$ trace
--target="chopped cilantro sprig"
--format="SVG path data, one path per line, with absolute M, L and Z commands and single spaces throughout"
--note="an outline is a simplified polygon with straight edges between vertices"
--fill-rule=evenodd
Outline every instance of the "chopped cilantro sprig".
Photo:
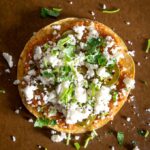
M 52 16 L 53 17 L 58 17 L 60 14 L 62 10 L 63 9 L 57 8 L 51 8 L 53 9 L 45 8 L 41 8 L 40 14 L 42 18 L 43 17 L 44 18 Z
M 52 119 L 51 120 L 46 118 L 37 118 L 34 124 L 34 127 L 38 127 L 42 128 L 42 127 L 50 125 L 53 126 L 57 124 L 56 120 Z

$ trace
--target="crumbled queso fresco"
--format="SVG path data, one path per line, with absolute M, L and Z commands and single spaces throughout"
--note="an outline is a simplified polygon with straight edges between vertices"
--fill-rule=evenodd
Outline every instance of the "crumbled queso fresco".
M 115 106 L 117 106 L 117 102 L 121 96 L 122 90 L 126 91 L 134 88 L 135 81 L 129 77 L 123 75 L 121 80 L 119 77 L 119 64 L 120 60 L 124 58 L 120 48 L 117 44 L 112 36 L 108 35 L 101 35 L 95 27 L 94 23 L 92 23 L 88 26 L 80 25 L 76 25 L 72 27 L 72 29 L 59 35 L 59 31 L 62 29 L 60 25 L 53 26 L 53 29 L 57 35 L 52 35 L 60 37 L 55 41 L 50 40 L 45 43 L 41 45 L 37 45 L 34 49 L 32 58 L 26 62 L 27 67 L 25 75 L 20 83 L 22 86 L 22 91 L 27 103 L 39 112 L 43 114 L 47 118 L 51 117 L 56 118 L 57 123 L 64 118 L 65 124 L 75 124 L 89 118 L 90 116 L 95 115 L 100 118 L 109 115 L 110 108 L 110 104 L 115 102 Z M 54 135 L 52 139 L 54 141 L 60 141 L 64 138 L 58 135 Z M 118 90 L 119 85 L 118 80 L 122 82 L 122 89 Z M 55 116 L 61 116 L 61 119 L 57 117 Z

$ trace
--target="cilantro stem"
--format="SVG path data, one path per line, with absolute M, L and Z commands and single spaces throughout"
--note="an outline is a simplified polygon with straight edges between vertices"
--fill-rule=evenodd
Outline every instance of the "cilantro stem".
M 118 8 L 114 9 L 105 9 L 101 11 L 104 13 L 106 13 L 111 14 L 119 12 L 121 10 Z
M 91 136 L 87 138 L 84 145 L 84 148 L 87 148 L 89 141 L 93 139 L 93 137 Z
M 67 145 L 69 145 L 71 138 L 71 133 L 68 133 L 66 144 Z
M 150 49 L 150 39 L 148 39 L 147 43 L 147 47 L 145 51 L 147 53 L 149 53 Z

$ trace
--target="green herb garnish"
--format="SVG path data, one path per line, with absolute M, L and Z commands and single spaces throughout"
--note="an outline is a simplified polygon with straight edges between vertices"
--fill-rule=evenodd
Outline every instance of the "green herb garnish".
M 148 39 L 147 43 L 147 47 L 145 51 L 147 53 L 149 53 L 150 49 L 150 39 Z
M 64 89 L 64 90 L 60 95 L 59 99 L 60 97 L 60 101 L 61 101 L 65 104 L 67 104 L 70 100 L 72 97 L 74 89 L 73 84 L 72 84 L 68 87 L 70 88 Z
M 122 132 L 117 132 L 117 138 L 119 145 L 123 145 L 124 139 L 124 133 Z
M 114 91 L 112 94 L 112 98 L 115 103 L 117 101 L 118 93 L 119 92 Z
M 80 150 L 80 144 L 77 142 L 75 142 L 74 145 L 76 149 L 76 150 Z
M 100 49 L 101 45 L 103 48 L 105 45 L 105 40 L 101 37 L 99 38 L 91 38 L 88 40 L 86 45 L 88 45 L 84 48 L 87 50 L 86 57 L 86 61 L 91 64 L 99 64 L 101 66 L 105 66 L 107 63 L 107 59 L 101 54 Z
M 137 133 L 142 136 L 146 138 L 149 136 L 149 131 L 147 130 L 139 130 L 141 129 L 137 130 Z
M 50 48 L 50 45 L 47 43 L 46 42 L 43 46 L 45 52 L 48 48 Z
M 105 66 L 107 63 L 107 59 L 99 52 L 96 53 L 91 55 L 91 54 L 86 56 L 86 61 L 91 64 L 99 64 L 101 66 Z
M 40 14 L 42 18 L 43 17 L 44 18 L 52 16 L 53 17 L 58 17 L 60 14 L 62 10 L 63 9 L 58 8 L 54 8 L 50 9 L 46 8 L 41 8 Z
M 70 37 L 68 36 L 64 38 L 63 38 L 58 41 L 57 45 L 59 49 L 59 50 L 63 50 L 66 46 L 68 44 L 72 45 L 71 44 L 71 40 L 72 41 Z
M 53 72 L 43 71 L 42 74 L 43 77 L 48 78 L 54 78 L 55 76 Z
M 104 13 L 106 13 L 111 14 L 119 12 L 121 10 L 119 8 L 115 8 L 113 9 L 105 9 L 101 11 Z
M 84 48 L 88 51 L 88 54 L 92 54 L 96 52 L 100 51 L 100 49 L 96 49 L 101 46 L 104 47 L 106 44 L 105 39 L 101 37 L 98 38 L 91 38 L 87 41 L 86 45 L 88 45 Z
M 70 80 L 72 79 L 72 73 L 71 75 L 72 71 L 71 73 L 71 67 L 69 66 L 63 66 L 61 67 L 60 68 L 58 74 L 57 82 L 60 82 Z
M 48 126 L 49 125 L 53 126 L 57 124 L 56 120 L 53 119 L 51 120 L 44 118 L 37 118 L 34 124 L 34 127 L 38 127 L 42 128 L 44 126 Z

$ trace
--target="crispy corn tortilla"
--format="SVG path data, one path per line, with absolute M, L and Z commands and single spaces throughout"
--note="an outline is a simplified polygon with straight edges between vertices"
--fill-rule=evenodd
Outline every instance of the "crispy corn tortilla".
M 61 30 L 63 32 L 68 29 L 74 25 L 78 24 L 79 25 L 86 22 L 87 23 L 93 22 L 95 25 L 98 32 L 103 32 L 104 34 L 112 36 L 115 40 L 115 41 L 122 49 L 122 53 L 124 57 L 119 63 L 121 67 L 120 66 L 120 71 L 122 74 L 124 66 L 126 69 L 126 73 L 130 78 L 134 79 L 135 73 L 135 68 L 133 60 L 129 55 L 127 52 L 127 48 L 126 46 L 120 37 L 108 27 L 105 25 L 96 21 L 92 21 L 87 19 L 81 18 L 83 19 L 75 18 L 65 18 L 67 19 L 60 20 L 49 25 L 48 25 L 40 30 L 34 35 L 31 38 L 27 43 L 24 48 L 20 56 L 20 58 L 18 64 L 17 80 L 22 80 L 25 71 L 24 70 L 24 64 L 26 61 L 28 57 L 28 53 L 32 51 L 33 51 L 34 47 L 43 41 L 48 38 L 50 38 L 50 32 L 51 34 L 53 30 L 52 27 L 54 25 L 59 24 L 62 26 Z M 110 108 L 109 116 L 103 119 L 98 119 L 89 126 L 85 126 L 85 127 L 78 124 L 70 125 L 69 124 L 66 129 L 63 122 L 54 126 L 48 126 L 48 128 L 51 128 L 56 130 L 59 131 L 76 134 L 77 133 L 84 133 L 91 130 L 101 128 L 111 120 L 112 120 L 117 113 L 121 108 L 127 100 L 130 91 L 128 91 L 127 94 L 120 99 L 118 101 L 118 106 L 115 106 L 111 105 Z M 24 97 L 21 89 L 21 85 L 18 86 L 19 91 L 22 101 L 25 106 L 32 114 L 38 118 L 41 117 L 45 117 L 41 115 L 43 114 L 38 113 L 36 109 L 27 104 L 25 97 Z

